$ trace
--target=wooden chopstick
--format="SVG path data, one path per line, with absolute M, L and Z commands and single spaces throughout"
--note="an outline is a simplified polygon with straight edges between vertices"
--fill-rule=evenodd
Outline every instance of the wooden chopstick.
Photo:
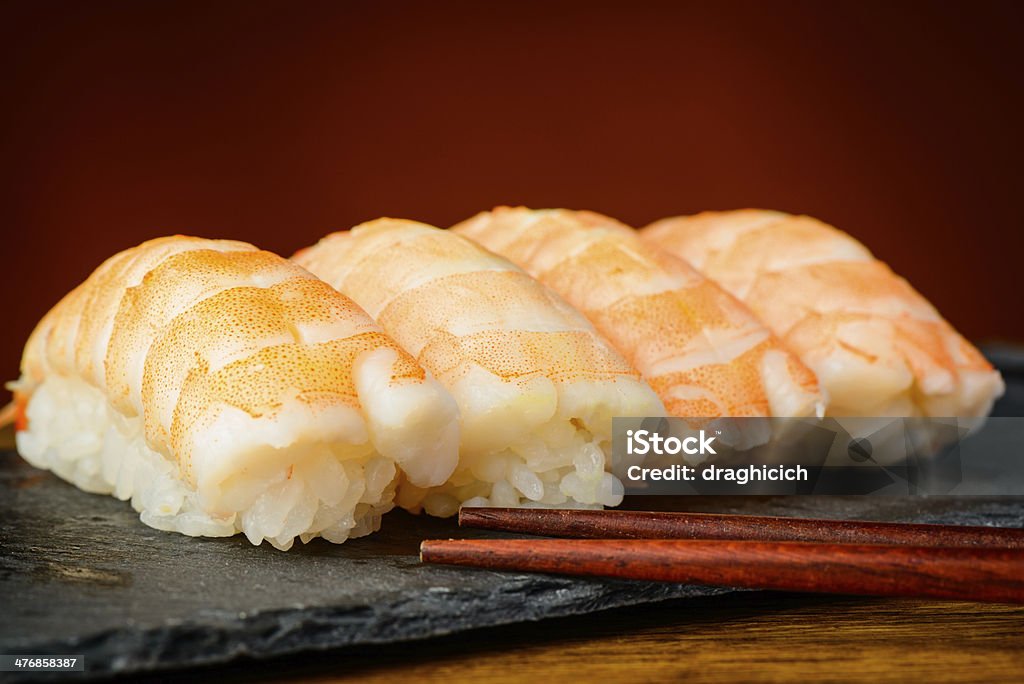
M 850 521 L 738 515 L 586 510 L 466 508 L 460 510 L 459 525 L 549 536 L 577 537 L 590 539 L 424 541 L 420 553 L 423 561 L 505 570 L 532 571 L 794 591 L 1024 603 L 1024 529 Z
M 420 545 L 422 561 L 500 570 L 529 571 L 791 591 L 933 598 L 993 602 L 1024 603 L 1024 550 L 999 549 L 716 540 L 579 540 L 575 539 L 503 540 L 427 540 Z
M 901 545 L 1024 549 L 1024 530 L 1007 528 L 896 523 L 694 513 L 504 508 L 463 508 L 459 514 L 459 524 L 467 527 L 518 532 L 547 536 L 579 538 L 686 539 L 759 541 L 768 542 L 818 542 L 838 544 L 890 544 Z

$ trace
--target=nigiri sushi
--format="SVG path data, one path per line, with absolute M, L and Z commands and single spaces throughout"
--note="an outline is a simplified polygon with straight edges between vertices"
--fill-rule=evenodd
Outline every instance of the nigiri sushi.
M 426 489 L 416 483 L 400 483 L 397 501 L 402 507 L 441 516 L 453 515 L 461 505 L 582 507 L 619 504 L 622 494 L 609 467 L 613 416 L 664 416 L 662 403 L 625 359 L 600 337 L 589 322 L 563 300 L 508 261 L 451 232 L 411 221 L 381 219 L 325 238 L 294 256 L 297 262 L 356 301 L 453 394 L 460 409 L 462 440 L 458 467 L 445 485 Z
M 586 316 L 640 372 L 661 397 L 670 415 L 689 418 L 805 416 L 821 414 L 824 400 L 815 377 L 743 304 L 679 259 L 642 241 L 633 229 L 610 218 L 590 212 L 502 207 L 480 214 L 455 226 L 453 230 L 510 259 L 563 297 Z
M 685 259 L 741 299 L 815 371 L 830 397 L 829 416 L 977 417 L 986 415 L 1005 387 L 1000 376 L 975 347 L 954 330 L 924 297 L 850 235 L 811 217 L 758 209 L 707 213 L 659 220 L 641 231 L 645 240 Z
M 229 536 L 242 531 L 254 545 L 266 540 L 279 549 L 319 536 L 335 543 L 376 530 L 382 514 L 392 508 L 398 468 L 418 487 L 442 483 L 450 476 L 457 460 L 458 418 L 454 399 L 355 304 L 297 265 L 246 243 L 175 236 L 149 241 L 111 257 L 43 317 L 26 344 L 19 380 L 10 384 L 18 411 L 17 449 L 28 462 L 50 470 L 84 490 L 129 499 L 145 524 L 194 536 Z

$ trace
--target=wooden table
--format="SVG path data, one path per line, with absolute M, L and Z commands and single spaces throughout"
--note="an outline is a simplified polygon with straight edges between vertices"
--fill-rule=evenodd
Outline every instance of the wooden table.
M 761 592 L 744 592 L 717 597 L 664 603 L 577 617 L 475 631 L 421 642 L 302 655 L 268 661 L 243 661 L 226 667 L 165 674 L 151 681 L 195 681 L 197 676 L 223 683 L 239 681 L 345 682 L 436 681 L 528 682 L 543 684 L 563 677 L 570 682 L 637 681 L 685 681 L 694 683 L 738 680 L 749 681 L 1019 681 L 1024 680 L 1024 606 L 817 596 Z M 0 449 L 14 442 L 9 429 L 0 431 Z

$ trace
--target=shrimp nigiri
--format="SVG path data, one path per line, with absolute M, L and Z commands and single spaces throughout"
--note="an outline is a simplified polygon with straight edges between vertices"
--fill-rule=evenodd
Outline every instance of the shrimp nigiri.
M 42 318 L 26 345 L 20 380 L 11 384 L 18 409 L 17 449 L 35 466 L 48 469 L 85 490 L 129 499 L 145 524 L 194 536 L 229 536 L 242 531 L 254 545 L 265 539 L 281 550 L 320 535 L 334 543 L 374 531 L 392 504 L 399 466 L 409 480 L 423 487 L 445 482 L 454 467 L 458 440 L 457 409 L 451 396 L 354 303 L 290 261 L 243 243 L 176 236 L 149 241 L 111 257 Z
M 830 397 L 830 416 L 898 416 L 977 417 L 986 415 L 1005 387 L 999 374 L 978 351 L 949 325 L 926 299 L 851 236 L 814 218 L 763 210 L 742 210 L 663 219 L 644 228 L 641 235 L 649 242 L 684 258 L 745 302 L 815 371 Z
M 670 415 L 691 418 L 801 416 L 820 414 L 824 402 L 814 375 L 740 302 L 683 261 L 642 241 L 634 230 L 607 217 L 589 212 L 500 207 L 462 222 L 452 229 L 513 261 L 579 309 L 636 368 L 661 397 Z
M 662 404 L 627 361 L 599 336 L 590 323 L 563 300 L 508 261 L 451 232 L 409 221 L 382 219 L 325 238 L 294 256 L 296 261 L 355 300 L 452 392 L 461 411 L 462 437 L 459 465 L 445 485 L 427 489 L 414 484 L 399 484 L 398 505 L 442 516 L 454 514 L 461 504 L 507 506 L 585 506 L 616 505 L 622 494 L 609 467 L 613 416 L 664 416 Z

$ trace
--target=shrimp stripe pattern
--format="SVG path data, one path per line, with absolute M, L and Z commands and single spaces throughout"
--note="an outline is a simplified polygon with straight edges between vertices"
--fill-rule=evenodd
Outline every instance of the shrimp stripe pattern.
M 811 217 L 761 210 L 741 210 L 668 218 L 655 222 L 640 232 L 647 242 L 685 258 L 744 302 L 814 369 L 830 397 L 830 416 L 985 416 L 1004 387 L 1000 376 L 974 346 L 953 329 L 924 297 L 850 235 Z
M 453 230 L 510 259 L 558 293 L 590 319 L 600 332 L 637 368 L 662 399 L 669 414 L 682 417 L 770 416 L 801 416 L 821 413 L 823 400 L 815 377 L 743 304 L 681 260 L 642 241 L 633 229 L 605 216 L 589 212 L 501 207 L 458 224 Z

